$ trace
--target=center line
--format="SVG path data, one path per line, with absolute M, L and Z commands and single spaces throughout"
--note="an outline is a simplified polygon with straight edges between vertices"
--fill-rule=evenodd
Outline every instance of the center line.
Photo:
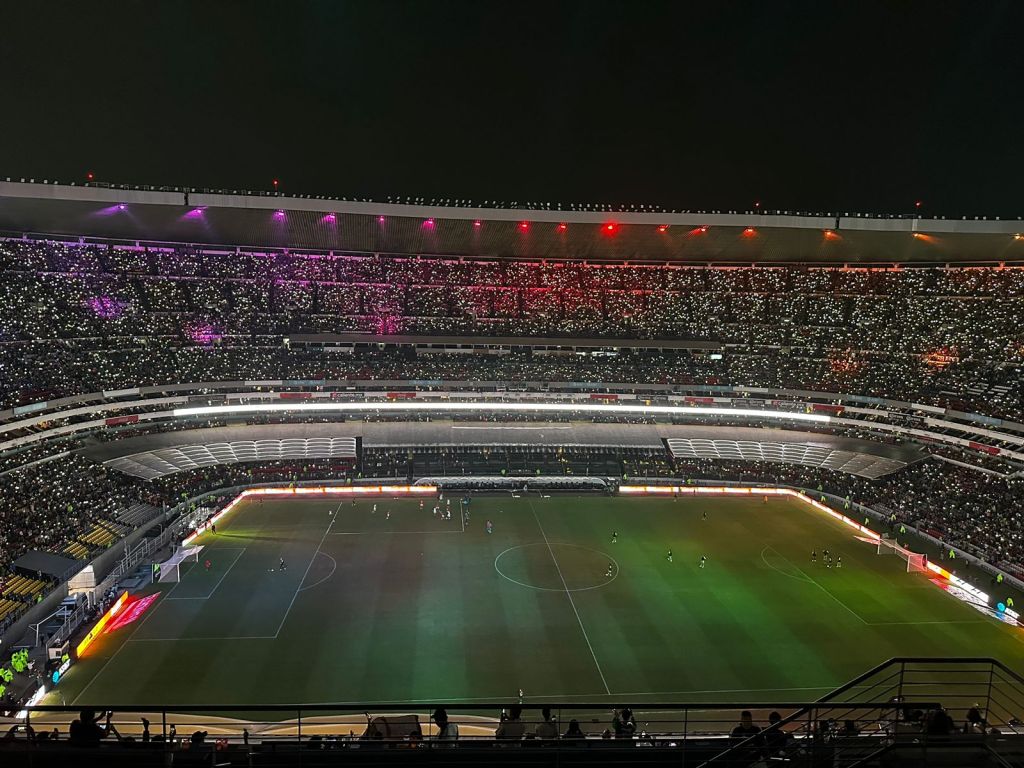
M 572 607 L 590 652 L 607 694 L 611 695 L 610 689 L 608 685 L 585 628 L 571 593 L 565 580 L 542 525 L 532 503 L 533 502 L 527 501 L 538 525 L 561 580 L 567 596 Z

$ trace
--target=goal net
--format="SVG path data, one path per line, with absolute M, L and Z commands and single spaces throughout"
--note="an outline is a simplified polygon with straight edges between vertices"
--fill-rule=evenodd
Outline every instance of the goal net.
M 882 537 L 878 540 L 877 551 L 879 555 L 896 555 L 906 562 L 907 572 L 924 572 L 927 568 L 925 555 L 913 552 L 901 546 L 895 540 Z
M 169 559 L 159 564 L 159 582 L 175 582 L 180 581 L 181 573 L 181 563 L 198 562 L 198 556 L 203 547 L 199 546 L 197 547 L 187 547 L 178 549 Z

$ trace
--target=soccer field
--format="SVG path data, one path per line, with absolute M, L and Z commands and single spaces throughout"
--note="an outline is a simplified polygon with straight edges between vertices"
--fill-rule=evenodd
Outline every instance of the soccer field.
M 449 702 L 509 700 L 522 688 L 528 701 L 730 701 L 811 700 L 892 656 L 994 656 L 1020 671 L 1020 629 L 1011 628 L 951 598 L 920 573 L 908 574 L 902 558 L 877 556 L 874 546 L 857 540 L 852 529 L 790 498 L 641 498 L 570 496 L 512 498 L 507 496 L 474 497 L 465 525 L 453 498 L 451 521 L 432 515 L 433 499 L 399 499 L 243 501 L 198 542 L 206 549 L 137 621 L 100 638 L 59 684 L 58 693 L 68 704 L 267 704 Z M 822 549 L 842 555 L 842 568 L 824 568 Z

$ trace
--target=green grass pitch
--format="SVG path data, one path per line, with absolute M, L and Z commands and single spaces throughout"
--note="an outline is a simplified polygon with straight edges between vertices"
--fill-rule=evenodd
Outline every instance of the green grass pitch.
M 840 523 L 789 498 L 624 498 L 573 496 L 514 498 L 474 497 L 465 527 L 454 498 L 452 520 L 439 520 L 430 512 L 435 500 L 397 499 L 244 501 L 201 540 L 203 555 L 138 621 L 99 639 L 45 703 L 213 705 L 508 700 L 523 688 L 528 701 L 809 701 L 892 656 L 995 656 L 1019 670 L 1021 631 L 990 619 L 947 595 L 895 556 L 882 557 Z M 821 550 L 842 554 L 842 569 L 823 567 Z

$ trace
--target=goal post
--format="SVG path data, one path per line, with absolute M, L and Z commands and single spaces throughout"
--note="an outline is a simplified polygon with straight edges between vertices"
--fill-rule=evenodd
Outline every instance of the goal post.
M 160 583 L 169 582 L 180 582 L 181 574 L 180 568 L 182 563 L 193 562 L 198 562 L 198 556 L 203 547 L 199 546 L 197 547 L 190 547 L 180 548 L 167 560 L 159 564 L 159 575 L 158 580 Z
M 927 559 L 926 555 L 910 551 L 899 544 L 896 540 L 883 537 L 880 537 L 877 545 L 877 553 L 880 555 L 895 555 L 901 558 L 906 564 L 906 568 L 907 572 L 923 572 L 927 570 Z

